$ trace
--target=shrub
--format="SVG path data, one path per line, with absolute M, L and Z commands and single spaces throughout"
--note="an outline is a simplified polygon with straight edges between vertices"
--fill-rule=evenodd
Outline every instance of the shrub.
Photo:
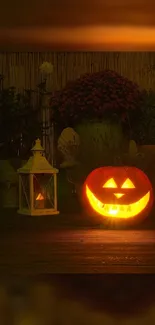
M 84 120 L 99 119 L 107 118 L 110 119 L 118 119 L 124 122 L 130 117 L 130 112 L 139 108 L 142 100 L 142 94 L 137 84 L 135 84 L 131 81 L 115 72 L 110 70 L 106 70 L 99 72 L 90 74 L 86 74 L 74 81 L 70 83 L 62 90 L 57 92 L 51 97 L 50 104 L 52 111 L 52 119 L 63 126 L 73 126 Z
M 130 117 L 130 120 L 132 132 L 132 136 L 138 144 L 143 145 L 154 145 L 155 143 L 155 93 L 153 90 L 145 91 L 145 89 L 142 93 L 143 98 L 139 114 L 138 113 L 136 118 L 134 115 L 134 118 Z

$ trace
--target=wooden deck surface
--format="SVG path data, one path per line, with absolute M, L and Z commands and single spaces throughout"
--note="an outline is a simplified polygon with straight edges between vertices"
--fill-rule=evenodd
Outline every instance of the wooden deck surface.
M 147 273 L 155 273 L 155 231 L 147 230 L 101 230 L 89 229 L 58 229 L 52 230 L 40 229 L 36 231 L 20 230 L 12 231 L 9 233 L 1 234 L 0 243 L 0 275 L 30 275 L 35 276 L 41 274 L 49 274 L 54 273 L 58 274 L 67 273 L 71 274 L 88 273 Z

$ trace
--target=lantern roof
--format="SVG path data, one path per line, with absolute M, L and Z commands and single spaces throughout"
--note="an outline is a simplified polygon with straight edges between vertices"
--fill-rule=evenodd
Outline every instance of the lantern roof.
M 33 154 L 33 156 L 31 156 L 24 166 L 18 169 L 18 173 L 33 174 L 33 173 L 40 174 L 45 173 L 49 174 L 53 174 L 58 173 L 58 169 L 55 168 L 49 163 L 44 155 L 44 150 L 42 146 L 41 147 L 41 143 L 40 139 L 37 139 L 34 146 L 31 150 Z

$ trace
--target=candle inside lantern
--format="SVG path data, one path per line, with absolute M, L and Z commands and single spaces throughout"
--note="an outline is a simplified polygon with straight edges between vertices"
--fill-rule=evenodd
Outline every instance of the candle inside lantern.
M 39 193 L 36 198 L 36 208 L 43 209 L 44 207 L 44 195 L 43 197 L 42 193 Z

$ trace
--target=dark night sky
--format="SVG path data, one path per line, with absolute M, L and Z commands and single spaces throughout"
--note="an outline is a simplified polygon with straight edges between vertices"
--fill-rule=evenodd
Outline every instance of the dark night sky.
M 8 27 L 21 26 L 32 26 L 36 25 L 41 26 L 54 26 L 58 27 L 63 26 L 101 25 L 125 24 L 136 25 L 155 25 L 155 17 L 154 13 L 155 9 L 155 2 L 152 0 L 131 0 L 90 0 L 52 0 L 54 1 L 46 0 L 42 1 L 30 0 L 23 1 L 19 0 L 5 0 L 1 9 L 0 26 Z
M 79 48 L 85 46 L 94 49 L 107 48 L 111 49 L 116 46 L 135 49 L 135 43 L 140 48 L 144 47 L 153 49 L 155 45 L 155 14 L 155 2 L 152 0 L 127 0 L 91 0 L 71 0 L 46 0 L 42 1 L 30 0 L 25 1 L 15 0 L 6 0 L 1 7 L 0 28 L 0 39 L 1 45 L 20 44 L 23 46 L 28 44 L 35 46 L 43 46 L 48 47 L 58 45 L 63 47 L 65 46 Z M 125 31 L 124 26 L 128 26 Z M 19 29 L 25 28 L 24 31 Z M 11 31 L 5 30 L 9 28 Z M 76 32 L 74 29 L 76 26 Z

